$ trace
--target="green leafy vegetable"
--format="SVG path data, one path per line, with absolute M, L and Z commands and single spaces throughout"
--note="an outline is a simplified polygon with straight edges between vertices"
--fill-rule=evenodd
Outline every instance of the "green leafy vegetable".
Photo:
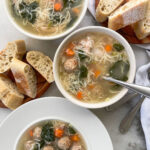
M 121 51 L 125 48 L 124 47 L 123 45 L 119 43 L 115 43 L 113 46 L 114 49 L 120 52 Z
M 85 78 L 87 77 L 88 73 L 88 69 L 84 66 L 82 65 L 79 70 L 80 71 L 79 75 L 80 79 Z
M 127 77 L 130 65 L 127 63 L 121 60 L 119 61 L 118 61 L 110 68 L 109 72 L 111 77 L 115 78 L 115 79 L 124 81 L 128 80 L 128 77 Z
M 55 140 L 54 132 L 53 127 L 54 126 L 50 123 L 46 124 L 44 127 L 43 125 L 41 136 L 42 140 L 46 142 L 51 142 Z
M 78 50 L 79 54 L 78 52 L 78 55 L 80 59 L 80 61 L 82 61 L 87 58 L 87 55 L 84 54 L 86 53 L 82 50 Z
M 76 134 L 76 133 L 75 129 L 71 126 L 70 125 L 68 129 L 70 134 Z
M 28 20 L 29 22 L 33 24 L 35 22 L 36 18 L 36 14 L 35 9 L 39 6 L 37 2 L 35 1 L 29 4 L 24 3 L 26 2 L 21 2 L 19 5 L 19 10 L 21 13 L 21 17 Z

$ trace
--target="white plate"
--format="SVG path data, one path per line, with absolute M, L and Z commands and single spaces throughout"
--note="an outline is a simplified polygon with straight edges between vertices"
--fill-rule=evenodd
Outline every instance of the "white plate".
M 11 113 L 3 122 L 0 126 L 0 150 L 12 150 L 16 141 L 18 137 L 25 128 L 30 124 L 37 121 L 38 120 L 46 118 L 59 118 L 69 122 L 78 129 L 80 129 L 81 133 L 90 146 L 90 150 L 101 150 L 99 149 L 108 150 L 113 150 L 113 148 L 112 143 L 107 131 L 101 121 L 92 113 L 90 111 L 72 104 L 72 103 L 68 102 L 66 99 L 57 97 L 46 97 L 44 98 L 38 99 L 30 102 L 23 105 L 18 109 Z

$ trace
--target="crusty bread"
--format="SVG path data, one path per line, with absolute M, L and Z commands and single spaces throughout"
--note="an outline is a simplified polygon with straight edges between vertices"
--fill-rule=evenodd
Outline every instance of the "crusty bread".
M 23 55 L 25 54 L 26 50 L 25 42 L 22 40 L 18 40 L 13 42 L 8 43 L 5 49 L 0 52 L 0 73 L 3 73 L 9 70 L 10 69 L 10 65 L 12 61 L 13 57 L 14 58 L 22 59 Z
M 118 8 L 124 1 L 125 0 L 100 0 L 100 1 L 96 10 L 96 20 L 99 22 L 104 22 L 110 14 Z
M 147 9 L 148 1 L 150 0 L 132 0 L 128 2 L 115 11 L 114 13 L 109 16 L 108 25 L 108 27 L 114 30 L 117 30 L 122 28 L 128 25 L 130 25 L 139 21 L 143 19 L 144 19 Z
M 15 109 L 22 104 L 24 97 L 22 94 L 20 94 L 15 84 L 7 77 L 3 75 L 0 75 L 0 99 L 6 107 L 7 107 L 13 110 Z
M 11 70 L 15 79 L 18 89 L 20 92 L 21 93 L 26 95 L 32 98 L 35 98 L 37 93 L 37 81 L 35 73 L 31 66 L 15 58 L 14 58 L 11 64 Z
M 142 20 L 134 24 L 133 27 L 134 31 L 136 35 L 139 39 L 143 39 L 149 35 L 150 35 L 150 0 L 148 6 L 148 7 L 145 18 Z
M 54 81 L 53 72 L 53 65 L 52 61 L 49 57 L 38 51 L 30 51 L 29 53 L 28 51 L 26 58 L 29 64 L 36 70 L 50 83 Z

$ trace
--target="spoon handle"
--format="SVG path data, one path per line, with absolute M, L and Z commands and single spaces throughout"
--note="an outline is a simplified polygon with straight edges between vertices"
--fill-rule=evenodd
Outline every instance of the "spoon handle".
M 143 95 L 149 98 L 150 98 L 150 88 L 148 87 L 146 87 L 134 84 L 129 83 L 114 79 L 110 77 L 103 77 L 105 80 L 113 82 L 125 87 L 128 89 L 130 89 L 130 90 Z
M 125 133 L 128 131 L 135 117 L 141 106 L 141 105 L 143 102 L 145 98 L 143 95 L 141 98 L 135 106 L 130 110 L 122 121 L 121 120 L 120 127 L 119 128 L 120 132 L 124 134 Z

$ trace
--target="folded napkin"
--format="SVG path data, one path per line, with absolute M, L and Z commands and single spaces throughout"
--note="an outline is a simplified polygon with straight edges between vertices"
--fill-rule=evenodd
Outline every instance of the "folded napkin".
M 150 99 L 146 98 L 145 99 L 141 107 L 141 122 L 145 136 L 146 143 L 147 147 L 147 150 L 150 150 Z M 150 67 L 150 63 L 148 64 L 143 66 L 138 69 L 136 76 L 135 83 L 139 85 L 148 86 L 150 87 L 150 80 L 148 76 L 148 71 Z M 88 8 L 91 13 L 93 16 L 94 18 L 95 16 L 95 0 L 89 0 L 89 4 Z M 150 49 L 150 44 L 144 45 L 136 45 L 138 46 L 146 49 Z M 150 56 L 150 51 L 147 51 L 149 58 Z

